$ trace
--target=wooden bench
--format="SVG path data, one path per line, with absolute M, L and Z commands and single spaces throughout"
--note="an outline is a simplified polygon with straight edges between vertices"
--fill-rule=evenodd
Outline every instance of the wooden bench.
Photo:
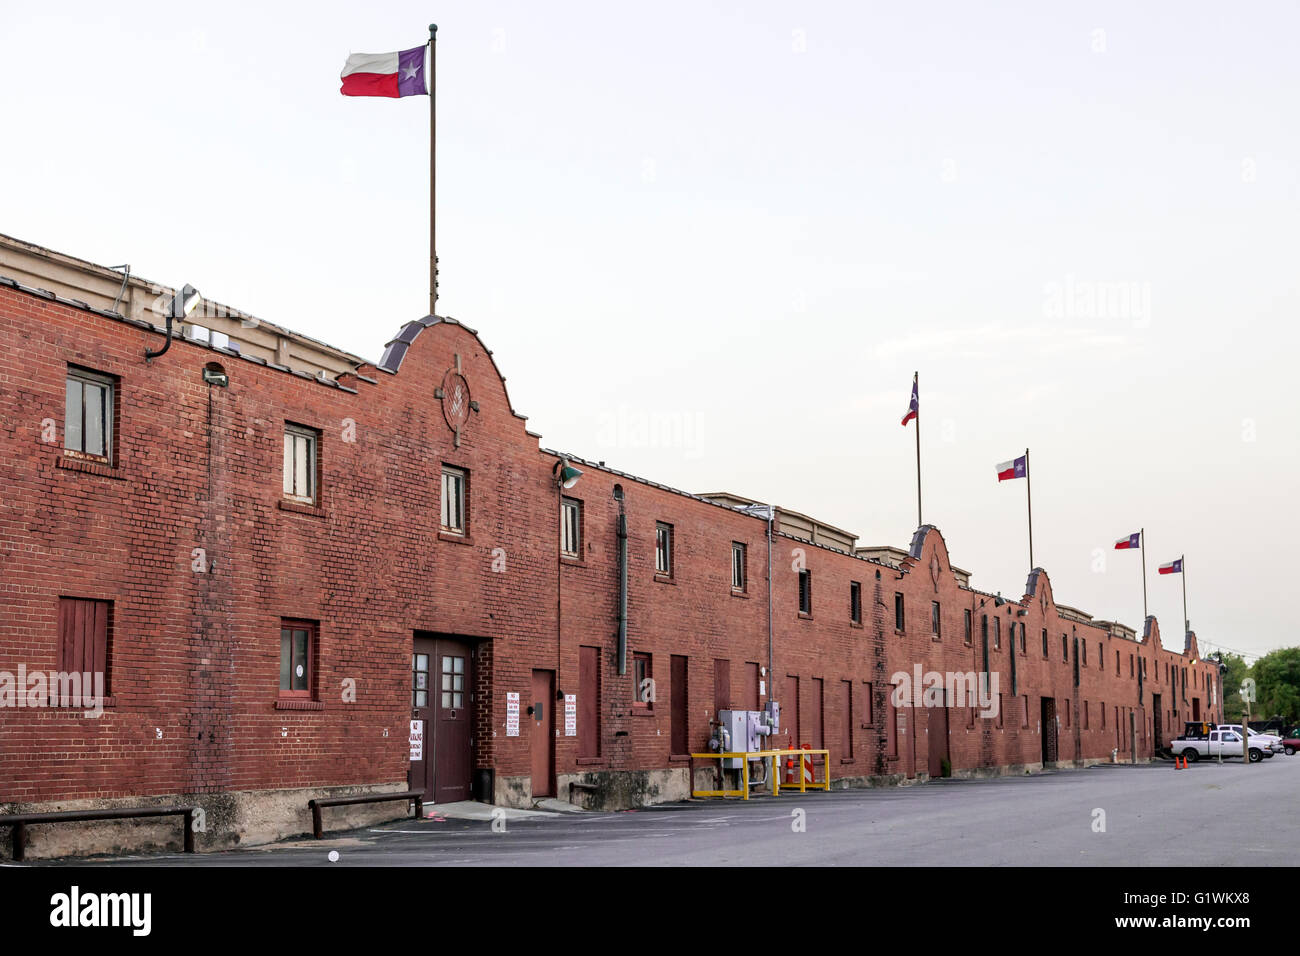
M 326 807 L 341 806 L 401 800 L 414 801 L 414 817 L 419 820 L 423 815 L 423 791 L 409 791 L 398 793 L 384 793 L 315 799 L 310 800 L 308 804 L 313 820 L 313 836 L 317 839 L 323 838 L 321 810 Z
M 178 815 L 184 817 L 184 853 L 194 853 L 194 814 L 199 808 L 195 806 L 165 806 L 140 808 L 100 809 L 0 815 L 0 826 L 11 826 L 13 830 L 13 860 L 24 861 L 27 838 L 27 825 L 42 824 L 150 817 L 160 817 Z

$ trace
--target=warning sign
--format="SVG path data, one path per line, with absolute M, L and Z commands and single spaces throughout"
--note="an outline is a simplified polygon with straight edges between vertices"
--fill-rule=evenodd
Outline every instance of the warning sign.
M 519 737 L 519 716 L 520 694 L 508 692 L 506 696 L 506 733 L 508 737 Z
M 411 762 L 423 760 L 424 730 L 424 720 L 414 719 L 410 721 L 410 734 L 409 738 L 410 748 L 410 758 Z

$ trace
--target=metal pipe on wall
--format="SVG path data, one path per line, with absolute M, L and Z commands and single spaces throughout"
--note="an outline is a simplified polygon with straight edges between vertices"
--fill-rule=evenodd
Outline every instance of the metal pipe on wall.
M 617 525 L 619 578 L 619 600 L 617 655 L 618 674 L 622 676 L 626 675 L 627 663 L 628 601 L 628 537 L 621 485 L 616 487 L 615 496 L 619 503 L 619 512 Z

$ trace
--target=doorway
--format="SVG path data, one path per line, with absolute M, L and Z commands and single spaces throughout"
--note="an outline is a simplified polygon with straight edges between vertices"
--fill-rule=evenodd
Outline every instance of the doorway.
M 1058 749 L 1055 699 L 1043 697 L 1041 701 L 1041 723 L 1042 761 L 1044 765 L 1055 764 L 1058 758 Z
M 1152 707 L 1154 730 L 1154 747 L 1159 748 L 1164 747 L 1162 719 L 1163 719 L 1161 694 L 1152 694 Z
M 531 701 L 527 711 L 532 719 L 530 732 L 532 797 L 555 797 L 555 672 L 551 670 L 533 670 Z
M 949 759 L 948 707 L 945 700 L 945 706 L 933 707 L 927 709 L 928 729 L 928 770 L 930 778 L 935 779 L 943 777 L 943 763 Z
M 411 704 L 411 758 L 407 784 L 414 790 L 423 790 L 426 802 L 445 803 L 471 799 L 472 736 L 471 699 L 473 657 L 470 645 L 454 638 L 421 635 L 414 637 L 412 659 Z

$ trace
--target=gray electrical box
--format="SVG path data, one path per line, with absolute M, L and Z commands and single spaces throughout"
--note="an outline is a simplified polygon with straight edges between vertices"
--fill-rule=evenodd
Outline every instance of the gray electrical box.
M 775 732 L 771 725 L 774 703 L 769 703 L 764 711 L 723 710 L 718 713 L 718 720 L 720 725 L 730 738 L 727 751 L 738 753 L 755 753 L 767 748 L 768 734 Z M 722 763 L 724 769 L 739 769 L 741 765 L 741 758 L 723 758 Z M 779 718 L 779 708 L 775 713 Z
M 719 712 L 718 719 L 722 728 L 730 738 L 729 745 L 726 749 L 730 752 L 746 752 L 755 749 L 747 745 L 750 737 L 749 711 L 724 710 Z M 724 769 L 738 769 L 741 765 L 741 758 L 723 758 L 721 762 Z
M 776 701 L 768 701 L 765 706 L 765 714 L 769 719 L 770 733 L 774 735 L 780 733 L 780 704 Z

